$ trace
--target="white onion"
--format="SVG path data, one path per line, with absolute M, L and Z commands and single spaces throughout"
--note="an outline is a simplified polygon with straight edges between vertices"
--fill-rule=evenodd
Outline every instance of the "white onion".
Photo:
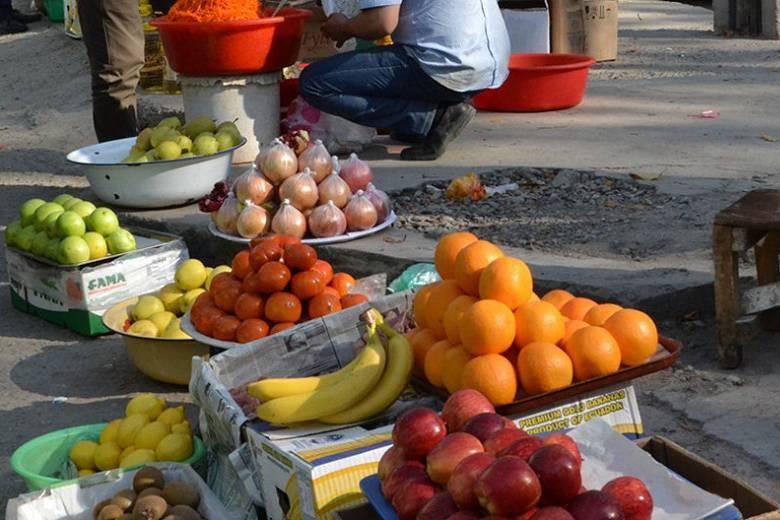
M 377 210 L 362 190 L 358 190 L 347 205 L 344 211 L 346 217 L 348 229 L 352 231 L 369 229 L 377 224 Z
M 275 139 L 267 149 L 261 151 L 256 160 L 256 166 L 266 177 L 272 184 L 277 185 L 281 184 L 285 179 L 295 174 L 298 170 L 298 159 L 294 151 L 288 146 L 278 139 Z
M 307 226 L 306 219 L 303 214 L 292 205 L 289 200 L 285 199 L 276 213 L 272 220 L 271 227 L 273 232 L 282 235 L 286 235 L 301 238 L 305 235 Z
M 350 187 L 340 176 L 333 172 L 324 179 L 318 186 L 319 198 L 319 204 L 324 204 L 330 200 L 339 208 L 344 208 L 349 201 L 352 195 Z
M 237 220 L 242 208 L 242 206 L 237 199 L 235 195 L 232 192 L 223 203 L 217 212 L 215 222 L 218 229 L 224 233 L 233 235 L 237 234 Z
M 239 202 L 243 203 L 250 201 L 257 205 L 263 204 L 271 197 L 274 187 L 264 176 L 260 174 L 254 169 L 251 169 L 246 172 L 237 178 L 233 185 L 233 189 Z
M 355 153 L 352 153 L 347 161 L 341 165 L 339 175 L 346 181 L 353 193 L 366 188 L 369 182 L 373 181 L 373 176 L 370 168 L 367 163 L 359 159 Z
M 282 200 L 287 199 L 297 209 L 301 211 L 312 208 L 316 205 L 319 197 L 318 187 L 308 167 L 303 172 L 295 174 L 285 180 L 281 185 L 279 189 L 279 196 Z
M 302 172 L 306 167 L 311 171 L 315 181 L 318 184 L 324 180 L 332 171 L 333 166 L 330 155 L 321 140 L 316 140 L 314 144 L 308 147 L 300 156 L 298 160 L 298 167 Z
M 248 201 L 237 219 L 236 226 L 239 235 L 245 238 L 254 238 L 268 230 L 269 224 L 269 214 L 265 209 Z
M 377 211 L 377 223 L 383 223 L 392 210 L 392 203 L 389 195 L 385 192 L 376 188 L 373 183 L 369 183 L 365 192 L 366 197 L 371 201 Z
M 308 219 L 309 231 L 316 237 L 330 237 L 344 234 L 347 227 L 347 222 L 344 214 L 330 199 L 326 204 L 319 206 L 313 210 Z

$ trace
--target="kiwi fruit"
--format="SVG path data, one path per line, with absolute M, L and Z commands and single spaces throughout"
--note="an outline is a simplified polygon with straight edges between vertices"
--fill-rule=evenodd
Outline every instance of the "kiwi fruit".
M 162 472 L 156 468 L 149 466 L 145 466 L 136 473 L 133 480 L 133 488 L 136 493 L 140 493 L 147 488 L 154 487 L 162 490 L 165 486 L 165 481 Z
M 200 494 L 191 486 L 182 482 L 169 482 L 162 491 L 162 496 L 171 506 L 184 505 L 188 506 L 194 509 L 198 507 L 200 500 Z
M 155 487 L 149 487 L 140 492 L 137 496 L 137 498 L 139 498 L 151 495 L 160 496 L 162 496 L 162 490 Z
M 137 499 L 133 511 L 133 516 L 134 520 L 161 520 L 169 507 L 162 497 L 154 495 L 147 495 Z
M 194 509 L 188 506 L 184 505 L 177 505 L 172 508 L 167 516 L 162 520 L 203 520 L 199 513 Z
M 103 508 L 108 505 L 111 504 L 111 500 L 107 499 L 100 502 L 94 506 L 92 513 L 93 520 L 97 520 Z
M 120 490 L 122 491 L 117 492 L 111 500 L 111 503 L 117 505 L 123 511 L 127 511 L 131 509 L 137 497 L 136 493 L 132 489 Z
M 98 517 L 98 520 L 118 520 L 123 514 L 123 510 L 118 506 L 114 504 L 109 504 L 103 507 Z

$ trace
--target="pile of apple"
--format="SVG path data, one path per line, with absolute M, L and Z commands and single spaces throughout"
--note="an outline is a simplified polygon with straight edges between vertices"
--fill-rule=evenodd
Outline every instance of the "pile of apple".
M 469 389 L 456 392 L 447 400 L 440 416 L 432 409 L 421 407 L 412 408 L 399 417 L 392 432 L 393 445 L 380 460 L 378 470 L 383 496 L 392 504 L 400 520 L 466 520 L 479 518 L 525 520 L 650 520 L 653 509 L 653 500 L 645 484 L 635 477 L 625 476 L 614 479 L 598 490 L 585 490 L 582 484 L 581 471 L 582 458 L 574 439 L 564 434 L 553 434 L 543 438 L 530 436 L 508 419 L 495 413 L 493 405 L 479 392 Z

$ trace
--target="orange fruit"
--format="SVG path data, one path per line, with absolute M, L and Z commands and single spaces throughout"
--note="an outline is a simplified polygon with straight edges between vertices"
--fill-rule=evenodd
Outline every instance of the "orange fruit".
M 425 376 L 430 383 L 437 387 L 443 387 L 443 363 L 445 354 L 453 346 L 445 339 L 435 343 L 428 349 L 424 360 L 423 367 Z
M 269 332 L 269 336 L 283 331 L 293 327 L 297 324 L 296 323 L 290 322 L 281 322 L 283 323 L 278 323 L 273 326 Z
M 308 305 L 308 315 L 310 319 L 322 317 L 342 310 L 340 298 L 327 293 L 320 293 L 309 300 Z
M 599 304 L 591 308 L 582 319 L 587 323 L 594 326 L 601 326 L 613 315 L 623 308 L 618 305 L 610 303 L 606 303 L 602 304 Z
M 415 327 L 406 332 L 405 335 L 406 338 L 409 342 L 411 344 L 416 336 L 422 329 L 418 327 Z
M 297 296 L 302 301 L 306 301 L 323 292 L 325 287 L 324 276 L 318 271 L 310 270 L 301 271 L 293 275 L 291 279 L 291 292 Z M 302 246 L 305 244 L 299 244 Z
M 458 345 L 461 343 L 458 325 L 462 318 L 463 314 L 467 308 L 478 301 L 476 298 L 466 295 L 460 295 L 450 302 L 445 312 L 443 322 L 447 339 L 451 345 Z
M 560 341 L 557 344 L 566 351 L 566 342 L 573 333 L 582 328 L 590 326 L 589 324 L 583 321 L 579 320 L 567 320 L 564 324 L 564 334 Z
M 269 333 L 269 326 L 263 319 L 249 319 L 243 321 L 236 331 L 236 340 L 240 343 L 245 343 L 266 337 Z
M 332 266 L 327 262 L 319 258 L 314 264 L 311 269 L 320 272 L 323 276 L 326 285 L 330 284 L 333 278 L 334 272 Z
M 601 327 L 588 326 L 574 332 L 566 342 L 566 351 L 571 358 L 574 369 L 574 377 L 576 381 L 581 381 L 596 377 L 607 375 L 615 372 L 619 369 L 621 362 L 621 351 L 614 337 L 605 329 Z
M 228 313 L 232 313 L 234 310 L 236 302 L 242 293 L 240 281 L 234 279 L 230 283 L 220 287 L 218 290 L 214 291 L 212 297 L 216 307 Z
M 644 312 L 634 309 L 622 309 L 615 313 L 602 325 L 616 340 L 621 352 L 623 364 L 629 366 L 637 365 L 645 362 L 656 352 L 658 345 L 658 333 L 654 321 Z
M 528 303 L 536 301 L 540 301 L 540 299 L 538 295 L 534 292 L 532 292 L 528 299 L 526 303 Z
M 585 315 L 589 312 L 591 308 L 595 307 L 597 303 L 589 298 L 579 297 L 575 297 L 566 302 L 560 309 L 561 314 L 570 319 L 584 321 Z
M 479 283 L 482 272 L 490 263 L 504 255 L 500 248 L 489 242 L 481 240 L 479 240 L 464 247 L 458 254 L 455 261 L 455 278 L 463 291 L 473 296 L 479 296 Z
M 261 293 L 268 294 L 285 290 L 291 278 L 291 273 L 289 268 L 284 264 L 278 261 L 269 261 L 261 266 L 255 276 L 259 277 L 256 287 Z
M 514 340 L 516 332 L 515 317 L 510 309 L 502 303 L 494 300 L 480 300 L 466 309 L 458 326 L 461 342 L 468 352 L 474 355 L 493 354 L 499 354 L 509 349 Z
M 545 294 L 542 298 L 542 300 L 551 303 L 556 306 L 559 310 L 570 300 L 574 298 L 574 295 L 567 291 L 560 289 L 553 289 Z
M 449 393 L 453 393 L 461 389 L 462 375 L 463 369 L 468 362 L 475 357 L 467 352 L 463 346 L 454 346 L 445 353 L 443 362 L 442 379 L 445 387 Z
M 233 275 L 242 280 L 253 270 L 250 264 L 250 250 L 242 250 L 234 256 L 231 266 Z
M 360 294 L 348 294 L 341 298 L 340 302 L 342 309 L 344 309 L 365 303 L 369 301 L 367 296 Z
M 425 319 L 425 311 L 429 297 L 436 283 L 431 283 L 417 290 L 413 302 L 413 313 L 416 325 L 419 328 L 426 328 L 427 326 Z
M 237 330 L 241 324 L 241 320 L 231 315 L 223 315 L 215 320 L 213 327 L 213 337 L 220 340 L 232 342 L 236 341 L 236 336 Z
M 462 295 L 459 285 L 455 280 L 442 280 L 434 285 L 427 300 L 424 311 L 424 320 L 426 327 L 432 330 L 438 339 L 444 339 L 446 335 L 443 321 L 446 310 L 449 305 L 453 300 Z
M 438 340 L 434 333 L 429 329 L 420 329 L 411 341 L 411 345 L 413 350 L 414 362 L 414 371 L 419 375 L 424 375 L 424 363 L 427 352 Z
M 305 244 L 295 244 L 285 247 L 283 255 L 284 262 L 291 270 L 306 271 L 312 268 L 318 259 L 318 256 L 314 248 Z
M 527 302 L 533 291 L 533 280 L 529 267 L 521 260 L 510 257 L 502 257 L 493 261 L 483 270 L 479 280 L 479 298 L 484 299 L 492 299 L 502 302 L 512 310 Z
M 335 288 L 339 292 L 340 296 L 344 296 L 349 293 L 351 288 L 355 286 L 357 282 L 354 277 L 346 273 L 335 273 L 331 282 L 331 286 Z
M 461 377 L 461 388 L 477 390 L 496 406 L 511 403 L 515 398 L 517 390 L 517 378 L 515 370 L 510 361 L 500 354 L 486 354 L 472 359 L 465 364 Z
M 275 241 L 265 240 L 250 248 L 251 250 L 249 259 L 251 268 L 256 271 L 260 269 L 265 263 L 272 261 L 277 261 L 281 259 L 283 252 L 282 248 Z
M 191 319 L 197 331 L 209 337 L 213 337 L 213 333 L 214 325 L 217 319 L 225 315 L 225 313 L 216 307 L 204 306 L 198 309 L 193 308 L 191 312 Z
M 534 342 L 527 345 L 520 351 L 517 361 L 517 368 L 521 385 L 524 391 L 529 395 L 534 395 L 551 391 L 569 386 L 573 380 L 573 368 L 572 361 L 566 353 L 554 344 L 543 342 Z
M 299 299 L 294 294 L 283 292 L 278 292 L 269 296 L 265 305 L 265 317 L 269 320 L 275 322 L 296 322 L 300 319 L 302 312 L 302 305 Z
M 544 301 L 525 303 L 515 311 L 516 331 L 514 341 L 515 346 L 520 349 L 533 342 L 545 342 L 555 344 L 564 336 L 564 324 L 562 316 L 552 303 Z
M 248 293 L 242 293 L 236 301 L 234 309 L 235 315 L 242 320 L 259 319 L 263 317 L 264 300 L 259 296 Z
M 437 270 L 442 279 L 455 279 L 455 261 L 458 254 L 464 247 L 478 240 L 476 236 L 469 232 L 463 232 L 456 232 L 448 234 L 441 238 L 437 244 L 434 255 L 434 262 Z

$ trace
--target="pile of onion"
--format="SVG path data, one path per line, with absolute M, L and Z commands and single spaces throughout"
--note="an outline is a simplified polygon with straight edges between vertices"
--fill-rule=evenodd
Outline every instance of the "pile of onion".
M 353 196 L 344 210 L 347 222 L 347 226 L 350 231 L 358 231 L 369 229 L 377 224 L 378 215 L 375 207 L 362 190 L 358 190 Z
M 261 151 L 256 160 L 256 166 L 272 184 L 277 185 L 281 184 L 284 180 L 298 172 L 298 158 L 293 150 L 279 139 L 275 139 L 267 149 Z
M 298 157 L 298 169 L 302 171 L 306 169 L 310 170 L 314 179 L 317 184 L 321 182 L 332 172 L 333 166 L 329 153 L 323 144 L 321 140 L 317 140 L 311 145 Z
M 377 223 L 380 224 L 386 220 L 392 210 L 392 203 L 389 195 L 385 192 L 376 188 L 372 183 L 368 183 L 365 193 L 366 196 L 374 206 L 377 212 Z
M 273 218 L 271 224 L 271 228 L 273 232 L 282 235 L 287 235 L 301 238 L 305 235 L 307 227 L 306 218 L 303 213 L 294 207 L 289 200 L 284 199 Z
M 307 167 L 303 172 L 295 174 L 285 179 L 279 188 L 279 197 L 283 200 L 288 200 L 294 207 L 300 211 L 304 211 L 315 207 L 318 201 L 319 197 L 318 187 L 310 170 Z
M 314 209 L 308 218 L 308 222 L 309 230 L 314 237 L 330 237 L 344 234 L 347 228 L 347 222 L 346 217 L 342 211 L 335 205 L 333 201 L 329 200 L 326 204 L 321 205 Z
M 233 185 L 233 190 L 239 202 L 243 203 L 250 202 L 257 205 L 261 205 L 269 200 L 273 194 L 273 185 L 262 175 L 258 174 L 255 169 L 251 169 L 238 177 Z
M 364 190 L 373 179 L 373 175 L 371 170 L 367 163 L 358 158 L 356 154 L 352 153 L 347 161 L 341 165 L 339 174 L 349 186 L 354 194 L 359 190 Z
M 249 201 L 239 215 L 236 222 L 236 227 L 238 234 L 244 238 L 254 238 L 268 231 L 270 220 L 269 214 L 264 208 Z

